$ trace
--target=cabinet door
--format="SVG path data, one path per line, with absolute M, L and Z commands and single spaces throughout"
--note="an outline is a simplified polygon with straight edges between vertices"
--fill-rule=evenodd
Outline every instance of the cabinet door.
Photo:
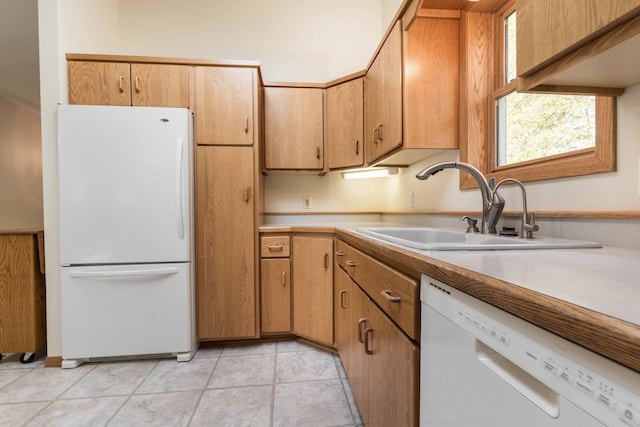
M 195 110 L 196 140 L 197 144 L 216 145 L 252 145 L 254 141 L 253 135 L 254 97 L 254 70 L 246 68 L 195 67 Z
M 418 421 L 419 353 L 416 347 L 373 303 L 369 303 L 368 317 L 371 325 L 365 330 L 365 344 L 369 359 L 369 375 L 368 380 L 369 400 L 367 425 L 386 426 L 394 425 L 411 426 L 418 426 Z
M 363 77 L 328 88 L 326 92 L 327 105 L 326 109 L 328 164 L 329 169 L 362 166 L 364 162 L 363 119 L 364 110 Z
M 253 147 L 198 146 L 196 150 L 196 197 L 197 212 L 196 223 L 197 259 L 197 329 L 199 339 L 223 339 L 257 337 L 256 316 L 255 261 L 257 257 L 255 248 L 254 179 Z
M 0 234 L 0 351 L 5 353 L 22 352 L 35 352 L 46 347 L 45 290 L 44 276 L 41 271 L 38 251 L 42 250 L 34 234 Z
M 125 63 L 118 63 L 83 61 L 68 61 L 69 99 L 69 104 L 131 106 L 130 75 L 130 65 Z
M 261 260 L 261 327 L 263 333 L 286 333 L 291 331 L 291 298 L 290 275 L 290 258 L 275 258 Z
M 332 238 L 305 237 L 295 236 L 293 240 L 293 270 L 294 330 L 296 334 L 327 344 L 333 344 L 333 242 Z
M 284 170 L 290 169 L 309 170 L 323 170 L 323 94 L 322 89 L 304 88 L 266 87 L 264 91 L 265 125 L 265 169 Z
M 399 20 L 390 33 L 367 73 L 365 77 L 365 124 L 366 158 L 368 163 L 373 162 L 403 144 L 402 143 L 402 32 Z
M 150 64 L 131 64 L 132 100 L 132 105 L 137 106 L 178 107 L 189 108 L 189 67 L 180 65 Z
M 347 313 L 346 347 L 344 351 L 346 355 L 346 365 L 343 361 L 346 374 L 360 413 L 365 425 L 369 425 L 369 407 L 370 403 L 369 394 L 369 355 L 366 354 L 364 344 L 364 331 L 371 326 L 368 313 L 370 301 L 367 295 L 359 288 L 357 284 L 347 277 L 345 284 L 346 294 Z
M 595 0 L 518 0 L 517 7 L 517 76 L 526 76 L 555 58 L 559 58 L 585 44 L 596 36 L 605 32 L 626 20 L 640 13 L 640 0 L 613 0 L 609 1 Z

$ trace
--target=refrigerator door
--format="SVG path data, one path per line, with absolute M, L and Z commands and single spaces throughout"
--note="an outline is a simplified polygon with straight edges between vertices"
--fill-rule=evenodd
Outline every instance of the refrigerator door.
M 192 350 L 193 344 L 192 312 L 191 263 L 171 263 L 116 266 L 61 267 L 61 294 L 62 356 L 65 360 L 98 357 L 144 355 L 167 353 L 187 353 Z
M 190 113 L 185 109 L 169 108 L 61 105 L 58 107 L 60 250 L 61 264 L 104 264 L 189 261 L 191 257 L 191 174 L 192 154 Z

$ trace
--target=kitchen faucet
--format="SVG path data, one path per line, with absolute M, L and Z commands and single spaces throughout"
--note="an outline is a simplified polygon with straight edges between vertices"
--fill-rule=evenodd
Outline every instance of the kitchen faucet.
M 502 184 L 507 183 L 513 183 L 519 186 L 521 190 L 522 194 L 522 218 L 520 238 L 534 239 L 533 232 L 539 230 L 539 226 L 535 222 L 535 217 L 532 211 L 529 215 L 527 208 L 526 193 L 524 185 L 519 181 L 515 179 L 511 178 L 507 178 L 502 180 L 494 187 L 492 192 L 496 193 L 498 189 Z
M 494 177 L 489 182 L 480 171 L 472 165 L 462 162 L 442 162 L 430 166 L 420 172 L 416 176 L 417 179 L 424 180 L 441 171 L 448 168 L 464 170 L 469 173 L 477 182 L 481 191 L 482 201 L 482 206 L 481 233 L 486 234 L 496 234 L 496 224 L 499 219 L 504 207 L 504 200 L 497 192 L 496 182 Z

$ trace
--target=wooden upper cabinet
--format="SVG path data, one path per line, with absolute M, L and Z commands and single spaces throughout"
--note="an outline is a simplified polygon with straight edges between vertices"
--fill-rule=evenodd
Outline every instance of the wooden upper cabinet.
M 130 65 L 126 63 L 97 62 L 89 61 L 68 61 L 69 104 L 98 105 L 116 105 L 127 106 L 131 105 L 130 74 Z
M 365 122 L 366 156 L 368 164 L 373 162 L 402 144 L 402 32 L 400 20 L 393 28 L 368 71 L 365 78 Z
M 571 86 L 577 88 L 565 91 L 582 92 L 577 87 L 625 88 L 640 81 L 640 65 L 634 60 L 640 47 L 640 0 L 518 0 L 516 4 L 517 22 L 517 60 L 518 90 L 553 90 L 553 86 Z M 581 90 L 586 93 L 599 91 Z
M 255 70 L 247 68 L 205 67 L 195 67 L 195 104 L 196 126 L 196 140 L 197 144 L 214 145 L 252 145 L 254 141 L 254 109 L 255 87 L 254 76 Z
M 364 110 L 363 77 L 330 87 L 326 91 L 326 137 L 328 157 L 328 168 L 333 169 L 362 166 L 364 162 L 363 118 Z
M 323 89 L 315 88 L 271 87 L 264 87 L 265 140 L 265 168 L 276 170 L 322 170 L 324 165 L 323 96 Z
M 137 106 L 147 106 L 178 107 L 189 108 L 189 67 L 181 65 L 151 64 L 131 64 L 132 105 Z
M 177 107 L 189 108 L 189 67 L 182 65 L 152 64 L 143 64 L 120 62 L 80 61 L 70 60 L 68 64 L 69 74 L 69 100 L 70 104 L 138 106 Z
M 368 165 L 408 165 L 447 149 L 458 149 L 459 142 L 459 18 L 421 17 L 412 20 L 411 24 L 403 28 L 401 19 L 396 23 L 380 50 L 365 77 L 365 127 L 366 157 Z

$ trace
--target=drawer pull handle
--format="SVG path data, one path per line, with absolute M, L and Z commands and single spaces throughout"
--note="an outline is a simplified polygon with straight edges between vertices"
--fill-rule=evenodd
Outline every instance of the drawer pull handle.
M 358 339 L 360 343 L 364 343 L 363 334 L 363 327 L 366 326 L 366 323 L 368 319 L 364 318 L 360 318 L 358 321 Z
M 275 252 L 279 252 L 283 251 L 283 245 L 279 245 L 279 244 L 277 245 L 269 245 L 268 247 L 269 251 Z
M 327 269 L 329 268 L 329 255 L 330 254 L 326 253 L 324 255 L 324 268 Z
M 344 256 L 345 254 L 346 253 L 338 250 L 337 250 L 335 254 L 335 255 L 341 257 L 339 256 Z
M 346 264 L 351 267 L 355 267 L 358 266 L 358 263 L 354 261 L 346 261 Z
M 392 303 L 400 303 L 401 301 L 401 297 L 391 295 L 392 290 L 383 290 L 381 293 L 382 296 L 388 301 Z
M 245 117 L 244 129 L 245 133 L 248 133 L 249 129 L 249 118 L 247 117 Z
M 140 78 L 141 77 L 137 76 L 135 78 L 135 89 L 138 94 L 141 90 L 140 89 Z
M 369 355 L 373 355 L 373 351 L 374 350 L 370 349 L 370 344 L 372 340 L 373 336 L 373 329 L 371 328 L 367 328 L 364 332 L 364 341 L 365 353 Z
M 282 282 L 281 282 L 283 287 L 287 286 L 286 285 L 286 272 L 284 271 L 282 271 Z
M 119 92 L 122 93 L 124 92 L 124 76 L 122 75 L 119 76 L 118 84 Z
M 341 290 L 340 293 L 340 308 L 343 309 L 347 309 L 346 301 L 346 297 L 347 291 L 345 290 Z
M 356 140 L 355 143 L 355 154 L 358 155 L 359 155 L 359 147 L 360 145 L 359 140 Z

